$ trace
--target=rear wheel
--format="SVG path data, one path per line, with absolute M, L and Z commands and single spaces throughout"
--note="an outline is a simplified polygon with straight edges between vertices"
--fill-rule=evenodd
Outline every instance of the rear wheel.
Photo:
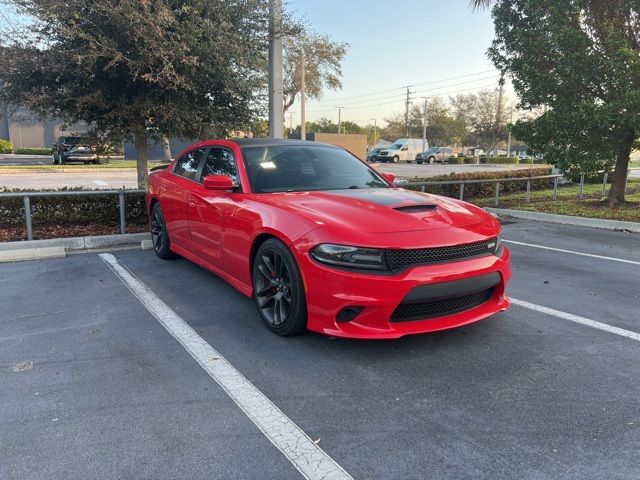
M 152 208 L 151 219 L 151 232 L 153 248 L 157 256 L 162 259 L 169 259 L 175 257 L 175 255 L 170 249 L 170 242 L 163 214 L 159 204 L 156 202 Z
M 260 315 L 267 328 L 276 334 L 284 336 L 299 334 L 306 330 L 307 322 L 307 311 L 305 295 L 300 273 L 294 257 L 288 248 L 279 240 L 272 238 L 264 242 L 260 247 L 254 260 L 252 269 L 254 297 Z

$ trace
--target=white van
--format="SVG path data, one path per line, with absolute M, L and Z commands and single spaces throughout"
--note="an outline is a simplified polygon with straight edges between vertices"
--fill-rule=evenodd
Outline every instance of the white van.
M 385 163 L 390 161 L 394 163 L 397 163 L 401 161 L 410 163 L 416 159 L 417 154 L 428 148 L 428 142 L 423 146 L 423 140 L 421 139 L 399 138 L 391 145 L 381 150 L 378 156 L 378 161 Z

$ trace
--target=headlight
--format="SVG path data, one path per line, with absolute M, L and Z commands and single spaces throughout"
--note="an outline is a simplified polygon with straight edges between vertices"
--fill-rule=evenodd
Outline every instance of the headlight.
M 331 244 L 321 244 L 311 250 L 311 254 L 314 259 L 322 263 L 338 266 L 367 269 L 382 270 L 388 270 L 383 250 Z

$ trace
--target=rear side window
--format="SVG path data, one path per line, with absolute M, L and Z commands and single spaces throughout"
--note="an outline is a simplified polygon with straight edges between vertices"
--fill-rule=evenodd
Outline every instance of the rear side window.
M 198 168 L 204 154 L 204 149 L 196 149 L 186 154 L 177 160 L 173 173 L 175 174 L 191 180 L 196 180 Z
M 212 147 L 210 149 L 202 169 L 201 180 L 208 175 L 225 175 L 231 177 L 234 183 L 238 183 L 238 177 L 236 163 L 232 152 L 225 148 L 217 147 Z

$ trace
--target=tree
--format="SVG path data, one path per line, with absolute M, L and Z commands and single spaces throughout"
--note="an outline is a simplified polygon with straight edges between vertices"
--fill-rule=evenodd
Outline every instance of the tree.
M 547 112 L 530 121 L 518 121 L 512 131 L 533 148 L 542 151 L 564 171 L 579 168 L 587 173 L 604 166 L 613 169 L 607 203 L 613 207 L 624 202 L 630 153 L 639 140 L 640 129 L 640 5 L 637 0 L 610 0 L 606 2 L 594 0 L 499 0 L 493 10 L 496 37 L 488 54 L 498 68 L 511 76 L 523 109 L 545 108 Z
M 498 94 L 492 90 L 483 90 L 476 93 L 460 94 L 451 99 L 456 118 L 463 122 L 466 127 L 465 143 L 482 146 L 487 152 L 495 149 L 500 141 L 507 137 L 507 119 L 503 112 L 499 112 Z
M 227 131 L 247 125 L 261 108 L 267 58 L 268 4 L 267 0 L 116 0 L 69 0 L 62 2 L 47 0 L 8 0 L 22 13 L 33 19 L 21 35 L 5 35 L 0 53 L 0 99 L 10 105 L 24 105 L 42 118 L 54 116 L 68 123 L 85 121 L 95 135 L 134 140 L 137 154 L 139 187 L 145 188 L 147 179 L 147 140 L 167 135 L 185 138 L 200 138 L 210 134 L 224 135 Z
M 284 111 L 286 112 L 294 103 L 297 95 L 301 92 L 302 51 L 304 51 L 305 79 L 305 90 L 307 99 L 320 99 L 325 89 L 337 90 L 342 88 L 342 62 L 347 52 L 348 44 L 333 41 L 326 35 L 321 35 L 311 31 L 302 30 L 299 34 L 286 37 L 284 41 L 284 60 L 283 64 L 284 76 L 283 90 L 284 94 Z

